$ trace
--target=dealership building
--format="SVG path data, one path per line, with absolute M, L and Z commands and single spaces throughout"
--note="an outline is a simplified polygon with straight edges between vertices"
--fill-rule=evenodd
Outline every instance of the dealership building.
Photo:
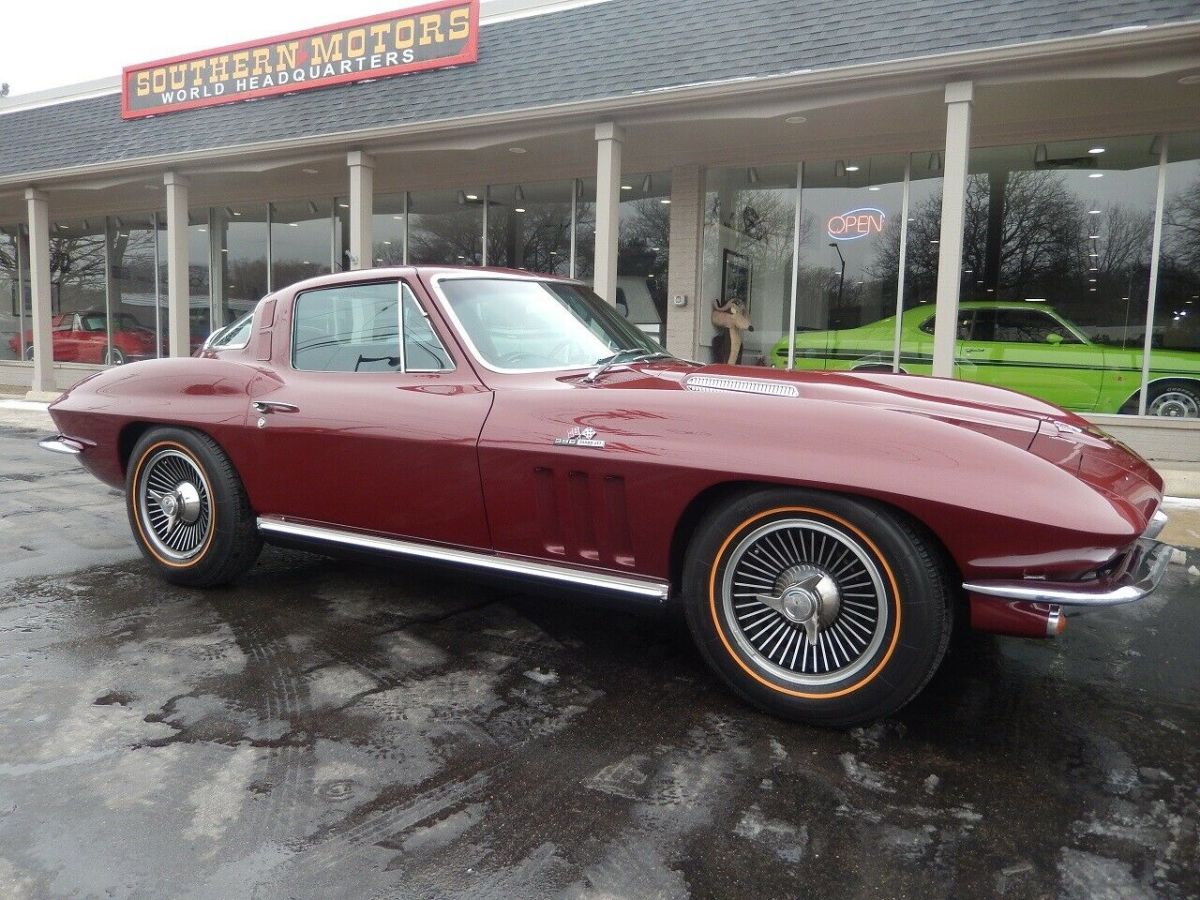
M 579 278 L 677 355 L 708 362 L 733 356 L 744 366 L 899 369 L 1011 386 L 1078 410 L 1157 461 L 1200 462 L 1200 10 L 1194 0 L 1129 0 L 1097 4 L 948 0 L 846 4 L 739 0 L 449 0 L 289 35 L 245 35 L 246 43 L 142 65 L 136 47 L 121 78 L 0 100 L 0 382 L 39 397 L 66 387 L 98 367 L 159 355 L 183 355 L 271 291 L 328 271 L 423 263 L 510 267 Z

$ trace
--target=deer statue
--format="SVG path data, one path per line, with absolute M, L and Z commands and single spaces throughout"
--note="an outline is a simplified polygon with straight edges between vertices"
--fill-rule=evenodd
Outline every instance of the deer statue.
M 734 298 L 721 305 L 719 300 L 713 300 L 712 325 L 719 330 L 713 342 L 714 361 L 740 365 L 742 350 L 742 332 L 754 330 L 742 300 Z

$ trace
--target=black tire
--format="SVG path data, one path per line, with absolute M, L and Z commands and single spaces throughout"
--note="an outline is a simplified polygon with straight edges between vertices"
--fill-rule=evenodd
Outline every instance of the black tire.
M 131 454 L 126 477 L 126 504 L 132 532 L 142 554 L 166 581 L 185 586 L 206 587 L 227 583 L 246 571 L 256 560 L 263 545 L 242 482 L 228 457 L 214 440 L 203 434 L 182 428 L 162 427 L 150 430 L 139 439 Z
M 878 503 L 818 491 L 766 488 L 748 492 L 711 511 L 701 522 L 686 554 L 683 576 L 687 621 L 703 657 L 735 693 L 762 710 L 785 718 L 834 727 L 846 727 L 893 714 L 915 697 L 932 677 L 944 655 L 952 631 L 952 593 L 944 553 L 920 525 Z M 817 634 L 817 643 L 809 643 L 809 627 Z M 808 626 L 796 622 L 808 613 Z M 770 606 L 756 598 L 769 596 Z
M 1200 386 L 1192 382 L 1180 381 L 1167 381 L 1152 385 L 1148 395 L 1147 414 L 1156 416 L 1193 419 L 1200 417 Z
M 121 365 L 125 363 L 125 357 L 123 351 L 116 347 L 110 346 L 106 348 L 104 360 L 105 365 Z

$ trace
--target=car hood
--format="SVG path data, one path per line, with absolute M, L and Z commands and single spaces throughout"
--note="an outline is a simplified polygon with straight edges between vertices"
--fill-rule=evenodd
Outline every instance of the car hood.
M 1090 429 L 1090 423 L 1076 415 L 1032 397 L 1004 389 L 959 380 L 872 372 L 789 372 L 776 369 L 711 365 L 699 366 L 673 362 L 640 364 L 598 380 L 597 386 L 612 389 L 640 387 L 668 387 L 691 391 L 745 394 L 751 404 L 758 397 L 771 398 L 763 414 L 778 415 L 777 400 L 794 398 L 863 405 L 919 415 L 973 428 L 1027 449 L 1045 422 L 1065 431 Z
M 1120 496 L 1148 519 L 1161 499 L 1162 479 L 1139 455 L 1078 415 L 1018 392 L 967 381 L 892 373 L 797 372 L 723 365 L 699 366 L 675 362 L 639 364 L 621 376 L 597 382 L 607 388 L 664 386 L 680 390 L 744 394 L 747 404 L 760 403 L 763 416 L 780 416 L 782 403 L 803 399 L 869 407 L 939 421 L 951 427 L 962 427 L 1028 451 L 1112 496 Z

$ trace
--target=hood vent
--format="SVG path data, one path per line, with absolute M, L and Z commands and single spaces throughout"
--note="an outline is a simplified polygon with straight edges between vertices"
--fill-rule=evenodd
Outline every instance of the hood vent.
M 797 385 L 779 381 L 746 378 L 737 376 L 696 374 L 688 377 L 684 382 L 686 389 L 694 391 L 746 393 L 782 397 L 800 397 Z

